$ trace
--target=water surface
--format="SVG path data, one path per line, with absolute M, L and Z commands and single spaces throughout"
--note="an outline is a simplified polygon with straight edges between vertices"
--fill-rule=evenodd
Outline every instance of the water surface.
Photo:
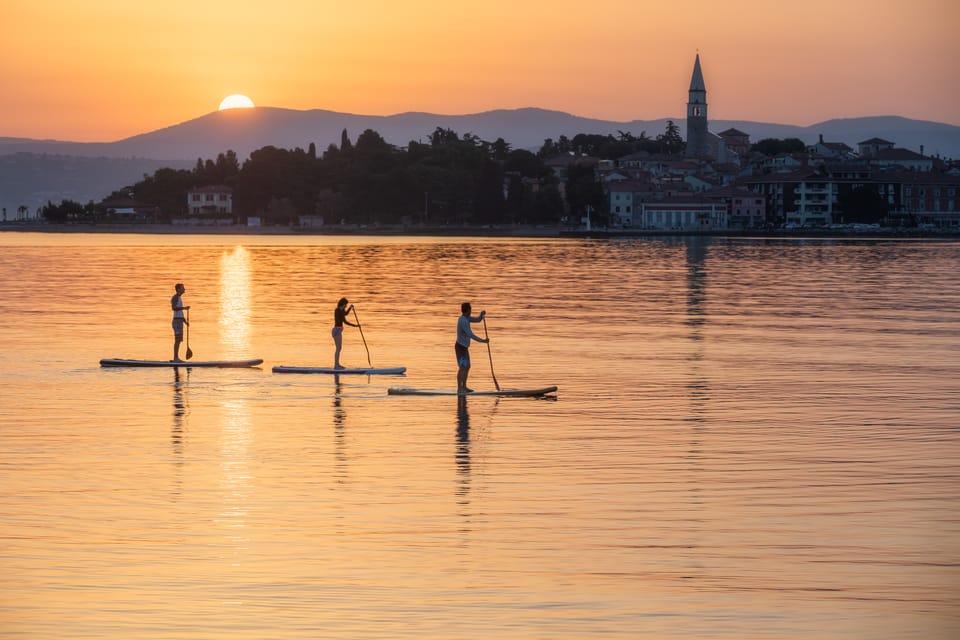
M 960 243 L 926 241 L 689 239 L 615 240 L 150 236 L 0 233 L 0 616 L 0 637 L 79 638 L 949 638 L 960 636 L 960 288 Z M 387 396 L 388 386 L 454 387 L 454 326 L 463 299 L 486 311 L 491 347 L 473 345 L 473 388 L 559 385 L 555 400 Z M 169 359 L 171 348 L 169 300 L 176 282 L 184 282 L 191 311 L 190 343 L 195 359 L 264 357 L 257 370 L 101 369 L 102 357 Z M 343 361 L 358 366 L 407 366 L 403 377 L 274 375 L 272 365 L 332 365 L 332 310 L 341 295 L 355 303 L 364 334 L 347 327 Z

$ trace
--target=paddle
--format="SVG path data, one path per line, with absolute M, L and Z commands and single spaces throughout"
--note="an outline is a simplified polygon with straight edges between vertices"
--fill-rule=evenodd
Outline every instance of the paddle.
M 362 331 L 362 327 L 356 312 L 355 305 L 353 311 L 354 316 L 366 351 L 368 362 L 368 366 L 372 368 L 372 361 L 371 363 L 370 353 Z
M 193 353 L 189 345 L 189 308 L 186 311 L 186 347 L 185 358 L 188 360 L 193 357 Z
M 492 359 L 492 351 L 491 351 L 485 318 L 485 315 L 483 319 L 484 332 L 485 336 L 484 336 L 487 340 L 487 347 L 489 360 L 490 362 L 491 374 L 497 391 L 501 390 L 500 386 L 496 378 L 494 371 Z

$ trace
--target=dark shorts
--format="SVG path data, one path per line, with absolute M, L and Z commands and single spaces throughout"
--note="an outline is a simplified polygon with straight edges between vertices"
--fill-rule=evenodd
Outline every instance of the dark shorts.
M 469 349 L 458 343 L 455 344 L 455 349 L 458 366 L 463 367 L 471 367 Z
M 175 318 L 172 322 L 172 326 L 175 337 L 182 337 L 183 335 L 184 319 Z

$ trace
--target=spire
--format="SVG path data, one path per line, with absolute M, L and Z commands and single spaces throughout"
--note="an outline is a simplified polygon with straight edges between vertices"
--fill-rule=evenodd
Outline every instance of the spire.
M 700 62 L 699 53 L 697 53 L 689 90 L 692 91 L 699 91 L 706 92 L 705 85 L 701 69 Z

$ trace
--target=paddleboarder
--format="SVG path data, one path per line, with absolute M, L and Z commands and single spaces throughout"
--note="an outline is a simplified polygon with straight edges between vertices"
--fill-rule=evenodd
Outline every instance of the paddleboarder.
M 340 356 L 342 348 L 342 336 L 344 324 L 355 327 L 359 325 L 347 321 L 346 317 L 353 309 L 353 305 L 348 306 L 348 299 L 344 297 L 338 301 L 334 316 L 334 326 L 332 330 L 332 335 L 335 345 L 335 361 L 334 368 L 339 369 L 344 369 L 340 362 Z
M 184 310 L 189 310 L 190 306 L 183 306 L 182 301 L 182 296 L 185 291 L 185 286 L 181 283 L 175 284 L 175 295 L 171 297 L 170 303 L 173 313 L 172 327 L 174 332 L 173 361 L 178 362 L 182 361 L 179 355 L 180 346 L 183 340 L 184 324 L 190 324 L 184 317 Z
M 470 393 L 474 391 L 466 386 L 471 364 L 470 362 L 469 347 L 472 339 L 482 343 L 488 343 L 489 339 L 480 337 L 473 333 L 470 324 L 484 321 L 485 315 L 485 310 L 480 312 L 479 316 L 471 316 L 472 308 L 470 302 L 462 302 L 461 307 L 461 315 L 458 320 L 455 349 L 458 365 L 457 384 L 458 394 Z

